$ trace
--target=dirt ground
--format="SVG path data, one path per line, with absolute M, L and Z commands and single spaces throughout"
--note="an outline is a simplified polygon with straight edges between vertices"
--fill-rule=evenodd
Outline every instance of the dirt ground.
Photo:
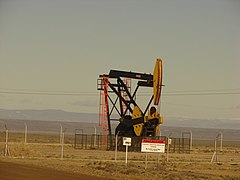
M 170 161 L 166 163 L 165 155 L 161 155 L 159 165 L 157 163 L 155 154 L 149 154 L 149 159 L 146 166 L 144 159 L 145 156 L 140 153 L 129 153 L 129 158 L 127 166 L 126 166 L 124 158 L 124 153 L 119 153 L 117 161 L 107 158 L 107 156 L 111 157 L 114 152 L 103 151 L 79 150 L 83 157 L 80 159 L 69 159 L 61 160 L 57 158 L 6 158 L 0 157 L 0 179 L 4 179 L 8 180 L 12 179 L 16 180 L 29 179 L 54 179 L 121 179 L 142 180 L 147 179 L 151 180 L 164 179 L 217 179 L 235 180 L 240 179 L 240 165 L 238 159 L 231 158 L 227 153 L 221 155 L 222 162 L 211 163 L 203 160 L 206 158 L 211 158 L 211 156 L 202 156 L 197 158 L 198 154 L 187 155 L 185 154 L 176 154 L 170 156 Z M 99 159 L 99 157 L 104 157 L 106 158 Z M 229 159 L 229 161 L 225 160 Z
M 69 173 L 62 171 L 55 170 L 48 168 L 43 168 L 36 166 L 27 165 L 25 164 L 15 163 L 7 161 L 0 161 L 0 179 L 3 180 L 44 180 L 51 180 L 57 180 L 62 179 L 75 180 L 79 179 L 86 180 L 92 179 L 93 180 L 103 180 L 107 178 L 105 178 L 95 177 L 82 174 L 75 174 Z
M 61 153 L 62 147 L 60 144 L 42 143 L 25 143 L 15 141 L 9 143 L 10 156 L 4 157 L 4 151 L 5 143 L 0 142 L 0 180 L 28 180 L 32 179 L 36 180 L 73 179 L 93 179 L 138 180 L 157 180 L 162 179 L 167 180 L 184 179 L 233 180 L 240 180 L 240 150 L 239 146 L 224 146 L 223 151 L 218 151 L 217 156 L 217 160 L 211 163 L 214 150 L 212 146 L 198 146 L 194 145 L 193 149 L 190 154 L 170 153 L 167 159 L 166 153 L 159 154 L 153 153 L 147 154 L 147 163 L 145 162 L 146 154 L 139 152 L 128 152 L 128 162 L 126 166 L 125 161 L 125 152 L 117 152 L 117 160 L 115 160 L 115 151 L 98 150 L 94 149 L 90 150 L 74 149 L 73 144 L 64 144 L 64 156 L 62 161 L 61 158 Z M 53 136 L 50 136 L 45 138 L 48 140 Z

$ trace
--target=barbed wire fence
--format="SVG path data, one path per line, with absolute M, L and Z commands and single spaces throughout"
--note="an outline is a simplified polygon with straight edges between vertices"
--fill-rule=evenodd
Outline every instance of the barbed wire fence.
M 98 150 L 104 151 L 109 150 L 109 146 L 105 142 L 104 138 L 108 139 L 110 137 L 106 137 L 101 134 L 101 127 L 99 127 L 95 124 L 87 123 L 57 122 L 34 121 L 19 121 L 16 126 L 12 123 L 7 121 L 2 121 L 0 124 L 0 155 L 3 157 L 26 158 L 33 158 L 68 159 L 82 159 L 82 152 L 87 150 L 89 154 L 94 153 Z M 185 155 L 189 153 L 189 159 L 196 161 L 213 162 L 213 153 L 217 154 L 217 161 L 223 161 L 240 162 L 239 150 L 240 144 L 239 136 L 234 138 L 225 138 L 223 133 L 215 134 L 215 137 L 203 138 L 200 137 L 194 138 L 194 132 L 190 131 L 183 131 L 178 138 L 174 136 L 169 137 L 172 142 L 169 146 L 169 151 L 170 153 L 169 158 L 173 157 L 180 153 Z M 229 153 L 229 158 L 221 159 L 221 153 Z M 163 131 L 161 134 L 161 139 L 167 138 Z M 216 136 L 218 137 L 216 146 Z M 110 161 L 113 156 L 109 156 Z M 184 152 L 179 150 L 183 148 Z M 189 146 L 189 150 L 185 148 Z M 116 138 L 114 136 L 110 138 Z

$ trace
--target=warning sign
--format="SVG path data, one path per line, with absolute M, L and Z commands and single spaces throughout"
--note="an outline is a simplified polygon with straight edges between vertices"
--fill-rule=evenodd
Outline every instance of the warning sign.
M 131 146 L 131 138 L 127 137 L 123 137 L 123 145 L 127 146 Z
M 163 140 L 154 140 L 142 139 L 141 150 L 141 152 L 160 152 L 164 153 L 165 151 L 165 141 Z

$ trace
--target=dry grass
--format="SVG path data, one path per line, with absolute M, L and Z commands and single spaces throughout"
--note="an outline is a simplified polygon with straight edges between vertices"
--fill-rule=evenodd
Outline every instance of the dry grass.
M 148 158 L 147 169 L 145 169 L 145 153 L 135 152 L 128 152 L 128 166 L 125 165 L 125 152 L 118 152 L 117 157 L 117 161 L 115 161 L 115 151 L 83 150 L 74 149 L 72 144 L 68 144 L 64 145 L 64 160 L 60 160 L 61 154 L 61 145 L 55 142 L 56 136 L 51 136 L 47 135 L 41 136 L 34 135 L 33 137 L 38 139 L 41 137 L 45 143 L 29 143 L 25 144 L 19 140 L 18 135 L 15 142 L 9 142 L 10 157 L 4 157 L 3 151 L 5 146 L 4 142 L 0 143 L 0 160 L 14 162 L 22 164 L 30 164 L 36 166 L 51 168 L 73 173 L 78 174 L 84 174 L 105 177 L 110 177 L 116 179 L 187 179 L 240 179 L 240 149 L 235 147 L 224 147 L 223 151 L 218 153 L 218 163 L 210 163 L 213 153 L 213 147 L 199 146 L 195 146 L 191 154 L 170 154 L 168 163 L 166 160 L 166 154 L 159 154 L 149 153 Z M 159 164 L 156 162 L 159 157 Z

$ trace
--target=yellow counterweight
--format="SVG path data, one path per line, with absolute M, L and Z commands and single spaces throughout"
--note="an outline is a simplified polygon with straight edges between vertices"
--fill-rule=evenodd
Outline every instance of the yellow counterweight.
M 143 113 L 142 112 L 138 106 L 134 106 L 133 112 L 132 114 L 132 118 L 133 120 L 137 118 L 143 117 Z M 141 136 L 143 129 L 143 125 L 145 124 L 141 123 L 138 123 L 140 124 L 133 125 L 134 129 L 134 134 L 135 132 L 136 136 Z
M 159 103 L 160 98 L 161 94 L 162 78 L 162 61 L 161 59 L 157 59 L 155 64 L 153 76 L 153 93 L 154 97 L 153 102 L 154 100 L 154 105 L 158 105 Z

